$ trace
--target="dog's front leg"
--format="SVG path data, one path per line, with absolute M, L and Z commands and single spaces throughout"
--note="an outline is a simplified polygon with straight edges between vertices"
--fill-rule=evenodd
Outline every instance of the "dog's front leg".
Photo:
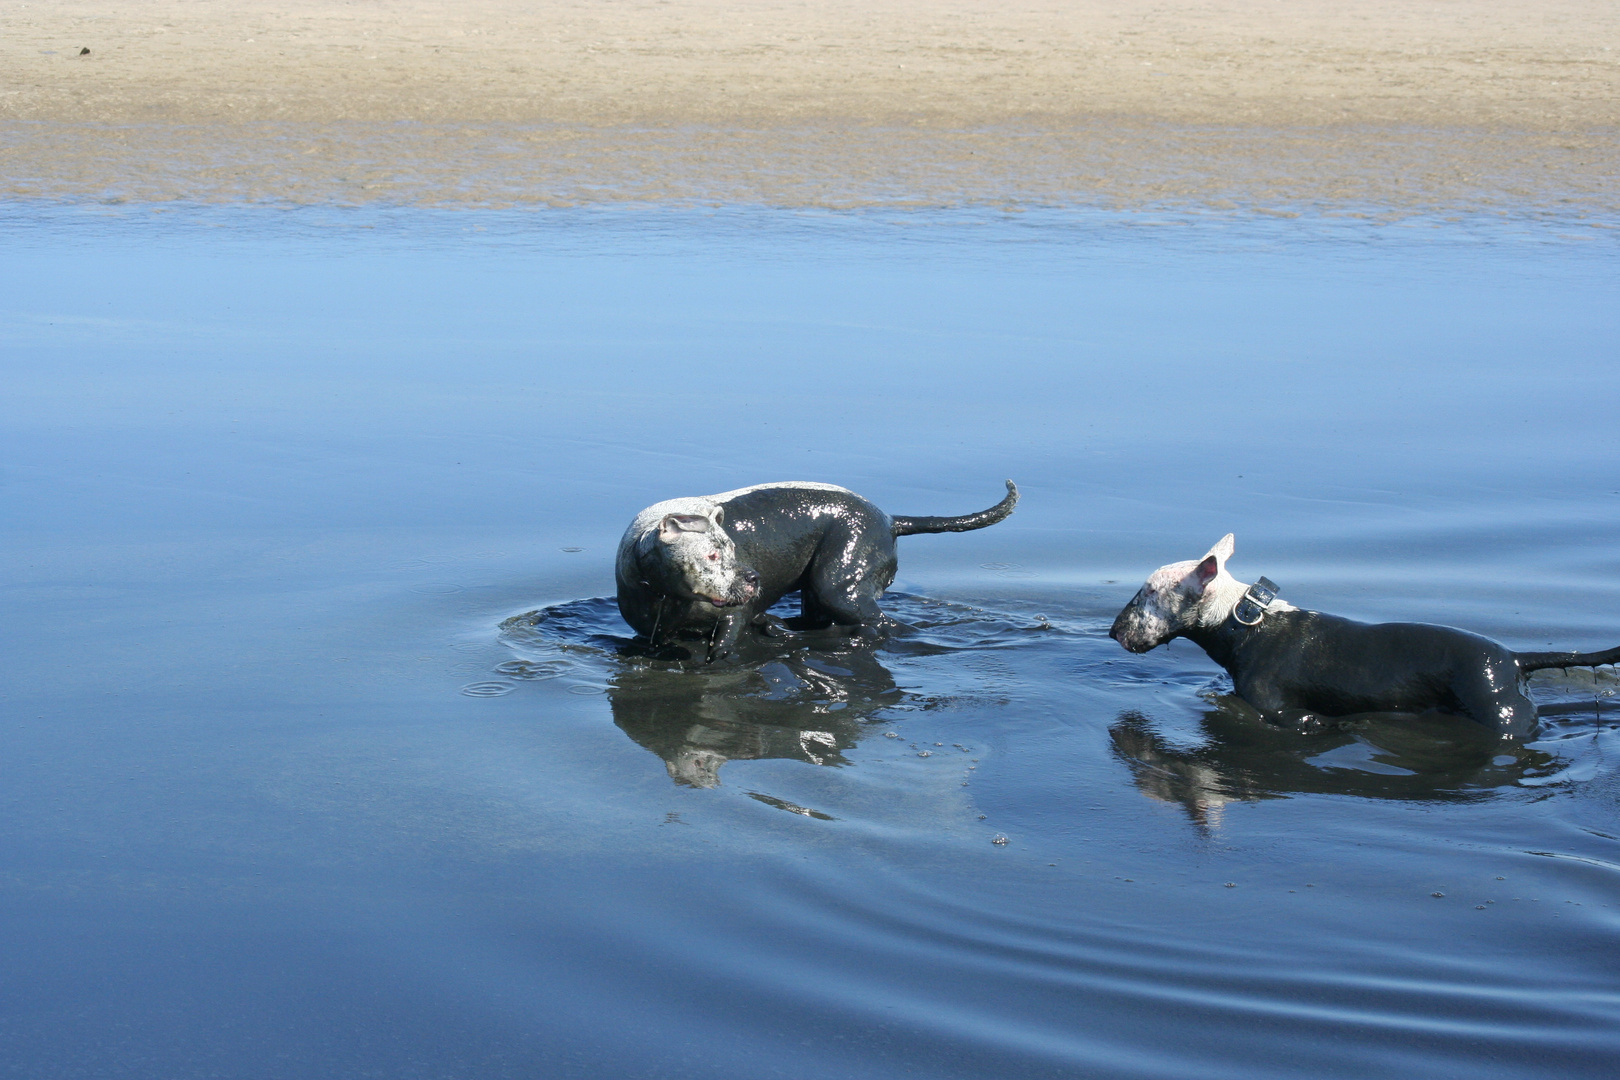
M 1234 688 L 1241 699 L 1255 709 L 1265 723 L 1306 734 L 1316 734 L 1326 729 L 1326 723 L 1313 712 L 1303 708 L 1270 679 L 1251 677 L 1234 680 Z
M 742 634 L 751 621 L 744 613 L 728 612 L 718 619 L 711 638 L 707 660 L 708 664 L 731 663 L 739 659 L 738 647 Z

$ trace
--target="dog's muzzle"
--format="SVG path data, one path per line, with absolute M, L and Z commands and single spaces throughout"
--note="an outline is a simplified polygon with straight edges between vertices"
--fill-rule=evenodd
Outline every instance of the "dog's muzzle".
M 1119 643 L 1131 653 L 1144 653 L 1152 650 L 1158 643 L 1147 634 L 1137 625 L 1138 619 L 1133 617 L 1136 610 L 1132 607 L 1128 607 L 1115 618 L 1108 636 Z
M 707 596 L 703 598 L 716 607 L 724 607 L 737 606 L 748 602 L 759 594 L 759 573 L 751 568 L 742 568 L 738 573 L 739 584 L 734 588 L 730 596 L 723 598 Z

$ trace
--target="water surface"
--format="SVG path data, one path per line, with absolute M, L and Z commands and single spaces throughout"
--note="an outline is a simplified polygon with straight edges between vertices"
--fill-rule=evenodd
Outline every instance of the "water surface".
M 245 210 L 154 228 L 137 211 L 11 227 L 0 298 L 6 547 L 0 1031 L 16 1076 L 1142 1077 L 1609 1076 L 1620 1051 L 1620 839 L 1612 672 L 1538 676 L 1543 735 L 1507 750 L 1460 722 L 1370 717 L 1315 737 L 1268 730 L 1224 697 L 1218 669 L 1187 642 L 1131 657 L 1104 635 L 1146 573 L 1236 532 L 1235 574 L 1272 577 L 1292 602 L 1357 617 L 1451 622 L 1525 648 L 1598 648 L 1620 641 L 1617 312 L 1613 246 L 1545 231 L 1243 229 L 1136 217 L 1071 226 L 990 219 L 667 215 L 653 219 L 387 216 L 306 224 Z M 892 612 L 918 628 L 872 651 L 812 642 L 727 673 L 678 671 L 619 654 L 610 555 L 626 521 L 649 502 L 784 478 L 840 482 L 899 514 L 957 514 L 991 504 L 1010 475 L 1025 492 L 1016 516 L 982 533 L 904 538 Z

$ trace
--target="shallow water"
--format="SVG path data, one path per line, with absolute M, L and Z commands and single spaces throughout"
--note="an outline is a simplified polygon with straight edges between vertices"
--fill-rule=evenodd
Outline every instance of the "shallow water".
M 1537 677 L 1543 735 L 1507 752 L 1461 722 L 1370 717 L 1317 737 L 1266 730 L 1222 697 L 1218 669 L 1186 642 L 1137 658 L 1106 639 L 1107 624 L 1147 573 L 1236 531 L 1238 576 L 1271 576 L 1294 603 L 1360 617 L 1447 621 L 1525 648 L 1608 646 L 1620 639 L 1617 440 L 1619 298 L 1612 243 L 1463 227 L 1383 232 L 1119 219 L 1051 229 L 1004 219 L 565 216 L 542 231 L 500 214 L 304 222 L 239 210 L 171 227 L 66 214 L 11 231 L 3 275 L 6 629 L 1 1033 L 17 1076 L 242 1076 L 1609 1076 L 1620 1051 L 1620 833 L 1612 672 Z M 618 653 L 610 554 L 633 512 L 658 499 L 786 478 L 841 482 L 897 514 L 956 514 L 991 504 L 1010 475 L 1025 492 L 1015 517 L 982 533 L 905 538 L 891 611 L 918 629 L 869 651 L 816 642 L 726 673 L 677 671 Z

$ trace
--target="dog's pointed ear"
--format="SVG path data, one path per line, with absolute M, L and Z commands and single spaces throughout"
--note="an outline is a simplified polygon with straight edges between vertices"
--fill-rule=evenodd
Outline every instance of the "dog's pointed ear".
M 1225 563 L 1231 556 L 1235 549 L 1235 534 L 1229 533 L 1223 537 L 1206 553 L 1206 557 L 1214 557 L 1219 565 L 1223 567 Z
M 701 515 L 679 514 L 669 514 L 662 519 L 659 529 L 659 538 L 666 542 L 672 542 L 684 533 L 693 532 L 708 532 L 710 527 L 710 519 Z
M 723 526 L 725 514 L 724 507 L 717 506 L 713 512 L 712 519 L 715 526 Z
M 1211 553 L 1197 564 L 1187 580 L 1196 594 L 1201 596 L 1211 581 L 1219 574 L 1221 567 L 1216 554 Z

